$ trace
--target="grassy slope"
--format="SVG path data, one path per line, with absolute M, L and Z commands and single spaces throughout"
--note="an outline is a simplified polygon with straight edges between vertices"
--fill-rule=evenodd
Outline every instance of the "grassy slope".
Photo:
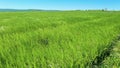
M 120 25 L 119 18 L 120 13 L 118 12 L 97 12 L 91 11 L 85 12 L 78 11 L 74 12 L 17 12 L 13 12 L 9 13 L 9 12 L 4 13 L 0 13 L 0 67 L 3 68 L 16 68 L 14 67 L 21 68 L 32 67 L 36 68 L 40 67 L 43 68 L 47 67 L 48 68 L 57 68 L 61 67 L 66 68 L 70 68 L 75 67 L 73 68 L 79 67 L 83 68 L 90 65 L 92 60 L 104 50 L 104 48 L 107 48 L 110 43 L 116 38 L 119 33 L 119 29 Z
M 120 68 L 120 42 L 119 40 L 116 46 L 115 45 L 110 56 L 104 60 L 103 65 L 102 63 L 101 67 L 108 68 Z

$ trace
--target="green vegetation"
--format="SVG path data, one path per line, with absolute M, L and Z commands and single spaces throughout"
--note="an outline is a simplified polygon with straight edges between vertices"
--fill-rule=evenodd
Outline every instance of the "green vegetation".
M 101 66 L 101 67 L 106 68 L 120 68 L 120 40 L 115 47 L 114 45 L 114 48 L 113 48 L 111 53 L 109 57 L 105 59 L 105 60 Z
M 78 11 L 48 12 L 40 12 L 34 11 L 36 12 L 0 12 L 0 68 L 85 68 L 89 68 L 93 65 L 92 61 L 98 56 L 106 49 L 110 46 L 112 41 L 116 40 L 118 36 L 120 33 L 120 19 L 119 21 L 120 12 L 100 11 Z M 119 61 L 115 62 L 119 64 Z

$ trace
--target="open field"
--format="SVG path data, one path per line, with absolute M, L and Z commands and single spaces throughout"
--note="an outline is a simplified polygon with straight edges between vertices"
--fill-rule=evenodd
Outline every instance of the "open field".
M 91 68 L 99 66 L 102 63 L 102 61 L 97 61 L 100 60 L 104 60 L 96 57 L 100 57 L 102 53 L 111 46 L 113 41 L 117 41 L 118 37 L 120 34 L 120 12 L 106 11 L 72 11 L 44 12 L 40 11 L 42 12 L 33 11 L 35 12 L 0 12 L 0 68 Z M 120 67 L 120 60 L 119 60 L 115 62 L 117 67 L 118 68 Z M 114 60 L 107 59 L 111 61 L 108 62 L 114 62 Z M 120 58 L 114 58 L 116 60 Z M 114 47 L 116 46 L 115 44 Z

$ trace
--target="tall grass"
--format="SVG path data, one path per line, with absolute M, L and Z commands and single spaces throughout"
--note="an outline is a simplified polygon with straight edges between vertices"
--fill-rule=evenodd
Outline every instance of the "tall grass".
M 104 60 L 102 65 L 101 66 L 101 67 L 106 68 L 120 68 L 120 42 L 119 40 L 116 44 L 116 46 L 114 46 L 111 53 L 109 57 L 108 57 Z
M 120 26 L 119 17 L 120 13 L 118 12 L 104 12 L 84 11 L 86 12 L 80 11 L 67 11 L 63 12 L 1 12 L 0 15 L 0 67 L 3 68 L 54 68 L 83 68 L 88 67 L 92 64 L 91 61 L 93 61 L 96 57 L 97 56 L 101 54 L 103 50 L 109 46 L 114 39 L 118 36 L 120 32 L 119 28 Z

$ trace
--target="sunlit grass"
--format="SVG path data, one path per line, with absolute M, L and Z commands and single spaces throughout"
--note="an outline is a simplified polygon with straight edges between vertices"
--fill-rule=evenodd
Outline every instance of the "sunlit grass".
M 100 12 L 88 11 L 84 12 L 80 11 L 76 11 L 70 12 L 71 11 L 67 12 L 5 12 L 7 13 L 1 12 L 0 15 L 0 67 L 3 68 L 33 68 L 31 67 L 38 68 L 83 68 L 88 67 L 90 66 L 92 61 L 96 58 L 96 56 L 100 55 L 104 49 L 108 47 L 115 38 L 119 35 L 120 31 L 119 29 L 120 27 L 119 17 L 120 13 L 118 12 Z

